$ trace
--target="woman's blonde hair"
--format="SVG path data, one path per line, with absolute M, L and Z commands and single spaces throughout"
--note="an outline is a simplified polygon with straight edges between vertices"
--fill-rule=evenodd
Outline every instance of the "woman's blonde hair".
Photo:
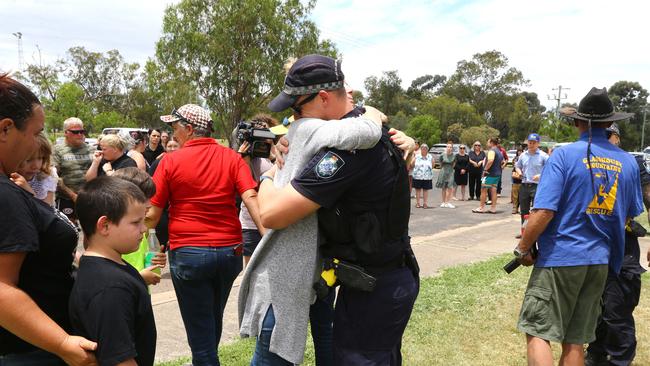
M 107 134 L 109 135 L 104 135 L 101 140 L 101 143 L 115 148 L 121 151 L 125 151 L 128 144 L 124 141 L 125 140 L 116 134 Z

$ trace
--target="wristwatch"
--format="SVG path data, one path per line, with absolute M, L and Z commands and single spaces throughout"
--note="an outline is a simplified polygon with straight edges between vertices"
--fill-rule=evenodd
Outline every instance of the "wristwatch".
M 524 257 L 529 254 L 530 251 L 522 251 L 518 248 L 520 247 L 516 247 L 513 252 L 514 256 L 518 259 L 520 259 Z

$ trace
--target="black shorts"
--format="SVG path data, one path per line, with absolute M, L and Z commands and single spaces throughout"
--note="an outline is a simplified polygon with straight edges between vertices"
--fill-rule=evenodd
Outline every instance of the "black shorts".
M 252 255 L 258 244 L 261 241 L 262 237 L 257 229 L 242 229 L 243 243 L 243 255 L 248 257 L 252 256 Z
M 413 179 L 413 188 L 418 189 L 432 190 L 432 180 L 428 179 L 425 180 Z

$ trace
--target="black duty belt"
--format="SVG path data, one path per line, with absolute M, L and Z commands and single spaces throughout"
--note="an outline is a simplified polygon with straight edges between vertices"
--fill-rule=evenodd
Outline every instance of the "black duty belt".
M 537 183 L 521 183 L 525 186 L 532 187 L 534 186 L 535 188 L 537 185 Z
M 380 275 L 403 267 L 405 266 L 404 254 L 402 253 L 390 261 L 381 265 L 377 266 L 364 265 L 363 268 L 370 274 L 374 276 Z

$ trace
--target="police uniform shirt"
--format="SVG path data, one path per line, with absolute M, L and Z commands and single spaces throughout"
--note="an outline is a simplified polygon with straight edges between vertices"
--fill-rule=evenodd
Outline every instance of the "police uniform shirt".
M 320 152 L 313 157 L 301 174 L 292 180 L 291 184 L 300 194 L 326 209 L 334 209 L 339 201 L 359 207 L 373 207 L 378 214 L 380 225 L 387 225 L 388 209 L 393 187 L 396 177 L 393 164 L 382 143 L 380 141 L 375 147 L 366 150 L 344 151 L 330 148 Z M 363 258 L 373 262 L 391 259 L 392 258 Z M 383 255 L 392 255 L 387 252 Z
M 640 264 L 640 249 L 638 239 L 634 234 L 626 230 L 625 243 L 625 255 L 623 261 L 622 271 L 638 274 L 644 273 L 645 269 Z M 640 182 L 642 188 L 649 184 L 650 184 L 650 165 L 646 163 L 642 156 L 635 156 L 635 159 L 639 168 L 640 176 Z M 646 216 L 639 217 L 639 221 L 644 220 L 642 221 L 648 220 Z
M 579 141 L 556 150 L 545 164 L 535 199 L 535 208 L 554 211 L 553 218 L 538 240 L 539 254 L 536 267 L 552 267 L 609 264 L 614 271 L 618 273 L 622 264 L 624 253 L 625 219 L 637 217 L 643 210 L 638 166 L 633 157 L 609 142 L 603 128 L 592 128 L 591 156 L 587 159 L 588 134 L 582 133 Z

